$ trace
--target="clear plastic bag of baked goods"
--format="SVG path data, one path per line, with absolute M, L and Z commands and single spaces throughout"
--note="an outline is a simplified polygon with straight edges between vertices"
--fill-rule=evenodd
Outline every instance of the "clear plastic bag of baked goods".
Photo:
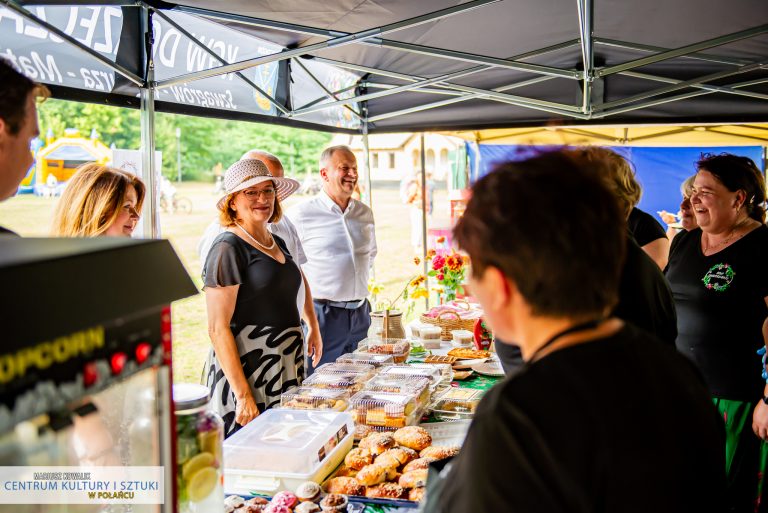
M 368 378 L 366 375 L 346 372 L 327 372 L 325 373 L 314 373 L 301 384 L 305 387 L 327 389 L 340 389 L 347 390 L 351 392 L 355 392 L 361 390 Z
M 425 364 L 420 366 L 412 365 L 394 365 L 381 369 L 379 375 L 382 376 L 398 376 L 403 378 L 414 377 L 427 378 L 430 383 L 430 388 L 433 393 L 438 384 L 443 380 L 442 371 L 437 365 Z
M 367 338 L 360 342 L 361 352 L 379 354 L 388 354 L 392 356 L 395 363 L 404 363 L 407 359 L 410 349 L 410 342 L 401 339 L 381 338 Z
M 415 425 L 421 417 L 421 411 L 418 407 L 417 395 L 411 394 L 403 394 L 369 391 L 364 390 L 355 394 L 350 400 L 350 411 L 356 424 L 394 430 L 409 425 Z
M 364 390 L 379 392 L 395 393 L 400 394 L 411 394 L 416 395 L 420 407 L 425 407 L 429 401 L 430 395 L 430 380 L 424 377 L 395 375 L 377 375 L 365 384 Z
M 336 362 L 332 363 L 327 363 L 320 366 L 315 369 L 315 373 L 351 373 L 364 375 L 368 378 L 374 375 L 376 368 L 372 365 L 361 362 L 349 363 L 343 363 Z
M 332 389 L 314 388 L 303 386 L 293 388 L 281 395 L 281 408 L 288 408 L 306 410 L 324 410 L 345 411 L 348 407 L 351 394 L 349 390 L 341 389 Z
M 392 355 L 386 354 L 362 353 L 347 353 L 337 358 L 335 363 L 361 363 L 371 365 L 376 368 L 380 368 L 387 365 L 392 365 L 394 362 Z

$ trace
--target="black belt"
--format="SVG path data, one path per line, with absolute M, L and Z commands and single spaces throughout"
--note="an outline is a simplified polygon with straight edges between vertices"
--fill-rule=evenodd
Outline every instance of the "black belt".
M 366 299 L 347 301 L 335 301 L 324 299 L 314 299 L 314 303 L 315 302 L 337 308 L 342 308 L 352 310 L 356 309 L 363 305 Z

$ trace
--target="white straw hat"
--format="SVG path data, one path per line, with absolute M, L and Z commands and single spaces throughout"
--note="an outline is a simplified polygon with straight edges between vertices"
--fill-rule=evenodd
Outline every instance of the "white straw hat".
M 288 178 L 275 177 L 270 174 L 266 166 L 262 161 L 255 159 L 242 159 L 231 165 L 227 170 L 224 177 L 224 184 L 225 194 L 217 201 L 217 208 L 222 211 L 227 197 L 232 194 L 266 181 L 271 181 L 274 183 L 278 200 L 282 201 L 298 189 L 300 185 L 298 181 Z

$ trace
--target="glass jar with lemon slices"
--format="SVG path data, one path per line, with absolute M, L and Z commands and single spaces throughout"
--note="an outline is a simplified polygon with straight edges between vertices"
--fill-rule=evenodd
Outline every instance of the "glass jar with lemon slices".
M 175 412 L 177 443 L 177 460 L 178 512 L 189 513 L 210 511 L 220 509 L 223 502 L 222 474 L 223 468 L 222 456 L 223 432 L 223 421 L 217 414 L 207 409 L 209 401 L 209 389 L 203 385 L 189 384 L 176 384 L 172 387 Z

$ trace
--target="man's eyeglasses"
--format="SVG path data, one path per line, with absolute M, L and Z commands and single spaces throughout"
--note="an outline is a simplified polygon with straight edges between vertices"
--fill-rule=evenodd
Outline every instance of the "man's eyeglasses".
M 273 199 L 277 191 L 273 188 L 265 188 L 267 189 L 257 190 L 248 189 L 243 191 L 246 197 L 250 199 L 257 199 L 263 195 L 267 199 Z

